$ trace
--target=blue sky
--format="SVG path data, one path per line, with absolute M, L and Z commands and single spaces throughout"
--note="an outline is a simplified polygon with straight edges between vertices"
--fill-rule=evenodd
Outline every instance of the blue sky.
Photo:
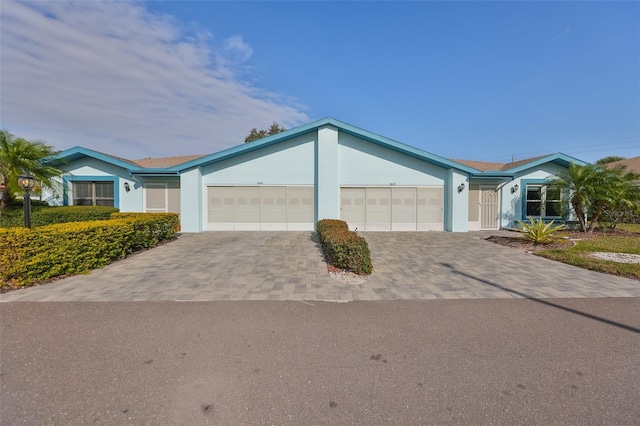
M 0 7 L 0 114 L 2 127 L 21 137 L 44 140 L 61 150 L 78 145 L 132 159 L 150 157 L 210 153 L 242 143 L 251 127 L 265 128 L 275 120 L 288 128 L 324 117 L 332 117 L 445 157 L 505 162 L 559 151 L 590 162 L 607 155 L 640 156 L 640 2 L 161 2 L 1 2 Z

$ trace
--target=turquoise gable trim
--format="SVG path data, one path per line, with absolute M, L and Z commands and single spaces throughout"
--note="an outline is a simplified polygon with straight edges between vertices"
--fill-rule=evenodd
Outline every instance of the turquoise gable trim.
M 168 170 L 176 170 L 182 172 L 197 167 L 201 167 L 275 144 L 315 131 L 324 126 L 330 125 L 336 127 L 338 130 L 373 143 L 430 163 L 446 168 L 453 168 L 470 174 L 478 172 L 478 170 L 419 149 L 356 127 L 332 118 L 325 118 L 265 138 L 257 141 L 240 145 L 188 162 L 175 166 Z
M 83 157 L 91 157 L 109 164 L 117 166 L 127 170 L 137 167 L 133 163 L 127 162 L 105 154 L 81 147 L 74 147 L 47 158 L 43 160 L 45 163 L 49 163 L 53 165 L 59 165 L 67 163 Z
M 114 207 L 119 208 L 120 204 L 119 187 L 119 176 L 63 176 L 63 205 L 68 207 L 69 203 L 68 197 L 69 187 L 69 182 L 80 181 L 90 181 L 94 182 L 98 181 L 103 182 L 108 182 L 110 181 L 114 183 Z
M 552 162 L 561 166 L 568 167 L 572 163 L 582 166 L 589 164 L 583 161 L 567 155 L 560 153 L 556 153 L 528 163 L 522 165 L 508 170 L 508 172 L 514 174 L 519 173 L 525 170 L 539 166 L 546 163 Z

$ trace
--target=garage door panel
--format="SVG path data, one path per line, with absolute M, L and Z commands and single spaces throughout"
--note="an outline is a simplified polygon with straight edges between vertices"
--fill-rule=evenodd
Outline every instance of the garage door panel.
M 382 230 L 391 230 L 391 188 L 366 188 L 366 229 L 371 231 Z
M 279 228 L 286 228 L 287 216 L 286 198 L 287 194 L 287 187 L 260 187 L 261 205 L 261 222 L 264 224 L 279 224 Z
M 356 188 L 342 187 L 341 192 L 341 219 L 347 222 L 352 230 L 356 227 L 362 230 L 374 231 L 389 230 L 405 231 L 428 230 L 443 230 L 443 214 L 444 200 L 442 187 L 368 187 Z
M 421 231 L 426 230 L 443 230 L 444 198 L 443 187 L 430 187 L 428 188 L 418 188 L 417 195 L 417 230 Z
M 260 229 L 261 216 L 260 201 L 260 187 L 236 187 L 235 190 L 236 201 L 234 219 L 234 223 L 240 224 L 240 228 L 236 227 L 236 229 L 243 230 L 249 230 Z
M 293 230 L 309 230 L 309 224 L 311 224 L 311 231 L 313 228 L 315 214 L 314 207 L 314 198 L 315 196 L 313 187 L 287 187 L 287 215 L 288 229 Z
M 314 187 L 258 186 L 243 186 L 241 187 L 208 187 L 207 191 L 208 197 L 208 230 L 314 230 Z
M 392 230 L 409 231 L 416 231 L 416 188 L 392 188 L 392 208 L 391 212 L 392 222 L 391 226 Z
M 365 229 L 365 199 L 366 193 L 365 188 L 341 188 L 341 220 L 347 222 L 352 230 L 356 228 L 361 229 Z
M 233 230 L 235 197 L 234 188 L 220 187 L 216 188 L 210 187 L 207 189 L 208 199 L 208 230 L 218 229 Z

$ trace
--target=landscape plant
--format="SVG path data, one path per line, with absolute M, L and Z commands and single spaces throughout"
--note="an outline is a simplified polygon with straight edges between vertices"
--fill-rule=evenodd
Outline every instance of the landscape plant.
M 541 218 L 537 220 L 531 216 L 529 218 L 529 223 L 518 221 L 519 225 L 521 226 L 520 233 L 527 239 L 537 244 L 548 244 L 558 239 L 555 233 L 565 228 L 563 224 L 554 225 L 554 220 L 547 223 Z
M 348 270 L 357 274 L 370 274 L 373 269 L 370 252 L 367 241 L 355 232 L 348 230 L 348 226 L 346 222 L 338 220 L 331 220 L 326 219 L 319 221 L 316 225 L 316 230 L 328 261 L 336 267 L 342 269 Z
M 62 223 L 90 221 L 95 220 L 106 220 L 110 219 L 113 213 L 118 212 L 118 208 L 103 206 L 53 206 L 41 205 L 37 202 L 32 206 L 31 221 L 32 227 L 36 227 Z M 23 211 L 22 204 L 20 201 L 19 206 L 15 203 L 0 211 L 0 228 L 19 227 L 23 227 Z
M 0 180 L 5 186 L 0 203 L 0 210 L 12 203 L 16 195 L 22 192 L 17 183 L 18 177 L 24 172 L 29 172 L 40 186 L 39 191 L 42 187 L 51 189 L 54 193 L 59 192 L 54 177 L 62 175 L 61 170 L 43 161 L 46 158 L 55 154 L 57 150 L 41 141 L 30 141 L 15 136 L 6 130 L 0 130 Z
M 635 181 L 640 177 L 633 173 L 626 172 L 623 167 L 609 168 L 589 164 L 581 166 L 572 162 L 566 172 L 560 174 L 556 179 L 551 182 L 551 186 L 560 189 L 565 203 L 571 206 L 579 222 L 581 231 L 586 232 L 592 232 L 607 209 L 614 209 L 623 207 L 637 209 L 640 204 L 640 191 Z M 589 224 L 587 218 L 591 219 Z
M 139 250 L 152 247 L 174 235 L 179 227 L 178 215 L 169 213 L 148 213 L 125 217 L 119 217 L 109 220 L 67 223 L 31 228 L 12 228 L 0 229 L 0 286 L 8 285 L 13 287 L 26 286 L 36 282 L 67 275 L 87 273 L 94 269 L 103 267 L 115 260 Z

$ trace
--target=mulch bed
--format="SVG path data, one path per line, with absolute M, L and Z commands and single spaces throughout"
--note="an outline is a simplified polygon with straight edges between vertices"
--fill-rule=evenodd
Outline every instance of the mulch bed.
M 520 236 L 516 236 L 512 237 L 508 236 L 489 236 L 486 240 L 500 245 L 524 251 L 529 252 L 533 252 L 546 250 L 560 248 L 567 248 L 572 246 L 573 242 L 569 240 L 560 240 L 556 242 L 548 244 L 536 244 Z

